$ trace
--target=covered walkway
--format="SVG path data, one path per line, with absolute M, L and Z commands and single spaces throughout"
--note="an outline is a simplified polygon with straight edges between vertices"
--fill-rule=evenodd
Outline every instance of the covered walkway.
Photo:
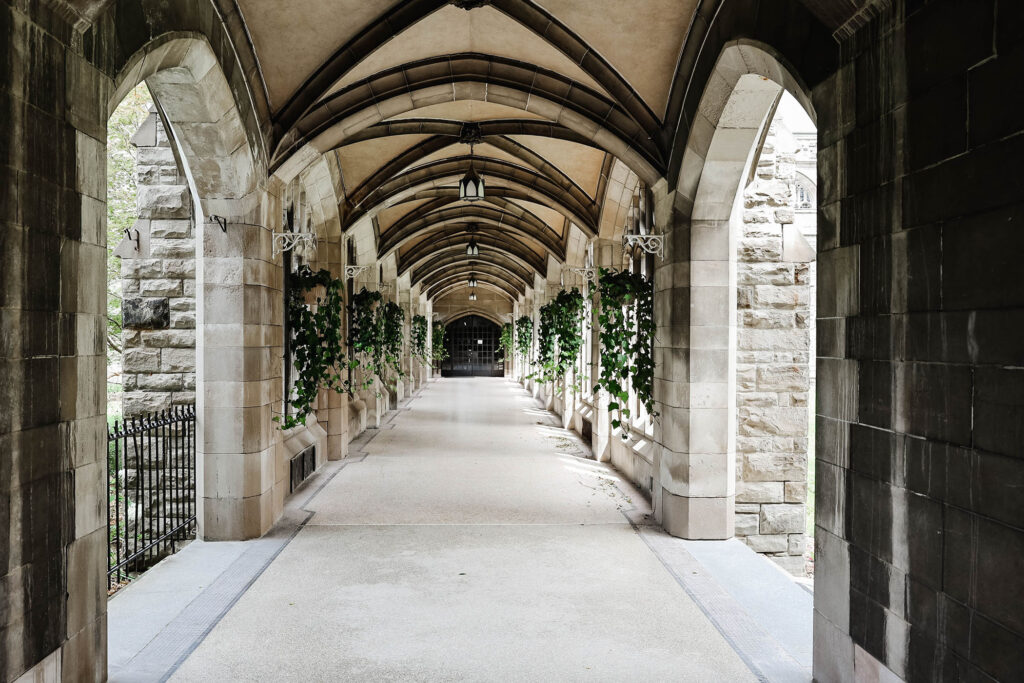
M 157 680 L 171 673 L 180 681 L 271 680 L 670 680 L 679 681 L 810 680 L 811 596 L 771 564 L 736 541 L 695 543 L 669 537 L 651 523 L 647 503 L 609 467 L 581 457 L 587 449 L 518 385 L 503 379 L 467 378 L 432 381 L 349 456 L 312 478 L 274 533 L 255 542 L 225 544 L 197 542 L 125 589 L 110 604 L 111 680 Z M 159 617 L 144 608 L 172 591 L 190 598 Z

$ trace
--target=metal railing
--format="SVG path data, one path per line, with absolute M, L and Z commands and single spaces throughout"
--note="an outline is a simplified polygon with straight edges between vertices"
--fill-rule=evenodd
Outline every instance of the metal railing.
M 109 489 L 108 524 L 108 586 L 111 594 L 160 559 L 175 552 L 181 544 L 194 536 L 196 520 L 195 406 L 177 407 L 110 425 L 107 433 L 108 453 L 107 470 Z

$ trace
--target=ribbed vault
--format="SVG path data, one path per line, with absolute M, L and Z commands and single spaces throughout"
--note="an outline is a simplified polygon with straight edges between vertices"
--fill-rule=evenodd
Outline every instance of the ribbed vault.
M 231 20 L 236 50 L 258 80 L 250 94 L 259 109 L 269 111 L 266 146 L 271 170 L 287 181 L 321 158 L 327 158 L 343 233 L 368 220 L 374 243 L 369 250 L 435 297 L 439 269 L 447 269 L 445 282 L 469 272 L 464 248 L 471 238 L 481 246 L 475 265 L 487 263 L 497 270 L 487 276 L 510 295 L 531 288 L 534 276 L 548 277 L 549 258 L 564 266 L 568 255 L 581 253 L 569 240 L 621 235 L 641 186 L 651 187 L 664 177 L 673 185 L 699 91 L 690 86 L 695 73 L 708 68 L 702 48 L 722 0 L 638 0 L 634 2 L 559 0 L 396 0 L 384 5 L 347 0 L 296 0 L 280 5 L 262 0 L 216 0 L 223 14 Z M 816 4 L 814 11 L 832 27 L 791 36 L 794 44 L 817 41 L 850 20 L 860 0 Z M 471 168 L 486 180 L 486 200 L 470 204 L 459 199 L 458 182 Z M 770 18 L 771 3 L 759 2 L 745 15 L 752 31 Z

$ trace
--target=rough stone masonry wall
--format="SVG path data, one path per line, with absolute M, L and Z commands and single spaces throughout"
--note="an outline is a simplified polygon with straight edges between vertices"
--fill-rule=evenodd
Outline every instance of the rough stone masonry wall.
M 814 251 L 800 248 L 802 236 L 794 234 L 794 167 L 796 150 L 781 149 L 782 142 L 776 134 L 776 122 L 767 137 L 758 162 L 755 178 L 744 191 L 742 233 L 738 236 L 737 275 L 738 333 L 736 399 L 737 409 L 736 468 L 737 472 L 735 534 L 758 552 L 765 553 L 790 572 L 802 574 L 804 567 L 809 411 L 812 272 L 808 258 Z
M 123 343 L 123 414 L 128 417 L 165 409 L 175 405 L 195 403 L 196 362 L 195 355 L 196 302 L 195 297 L 195 230 L 187 181 L 180 169 L 159 116 L 152 111 L 132 140 L 138 151 L 137 182 L 138 220 L 134 227 L 139 232 L 139 250 L 130 240 L 120 245 L 124 320 Z

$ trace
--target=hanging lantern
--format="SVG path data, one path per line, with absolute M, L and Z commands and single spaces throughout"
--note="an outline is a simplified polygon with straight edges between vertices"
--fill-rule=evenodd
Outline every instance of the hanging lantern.
M 477 296 L 475 291 L 471 291 L 469 295 L 469 300 L 471 301 L 475 301 L 477 300 Z
M 479 256 L 479 248 L 474 238 L 471 238 L 466 248 L 466 256 Z
M 459 183 L 459 196 L 461 200 L 472 202 L 483 199 L 485 195 L 484 183 L 484 179 L 476 173 L 472 163 L 473 149 L 473 143 L 470 143 L 471 155 L 470 168 L 462 178 Z
M 477 281 L 474 274 L 472 272 L 469 279 L 468 284 L 469 287 L 474 288 L 477 286 Z

